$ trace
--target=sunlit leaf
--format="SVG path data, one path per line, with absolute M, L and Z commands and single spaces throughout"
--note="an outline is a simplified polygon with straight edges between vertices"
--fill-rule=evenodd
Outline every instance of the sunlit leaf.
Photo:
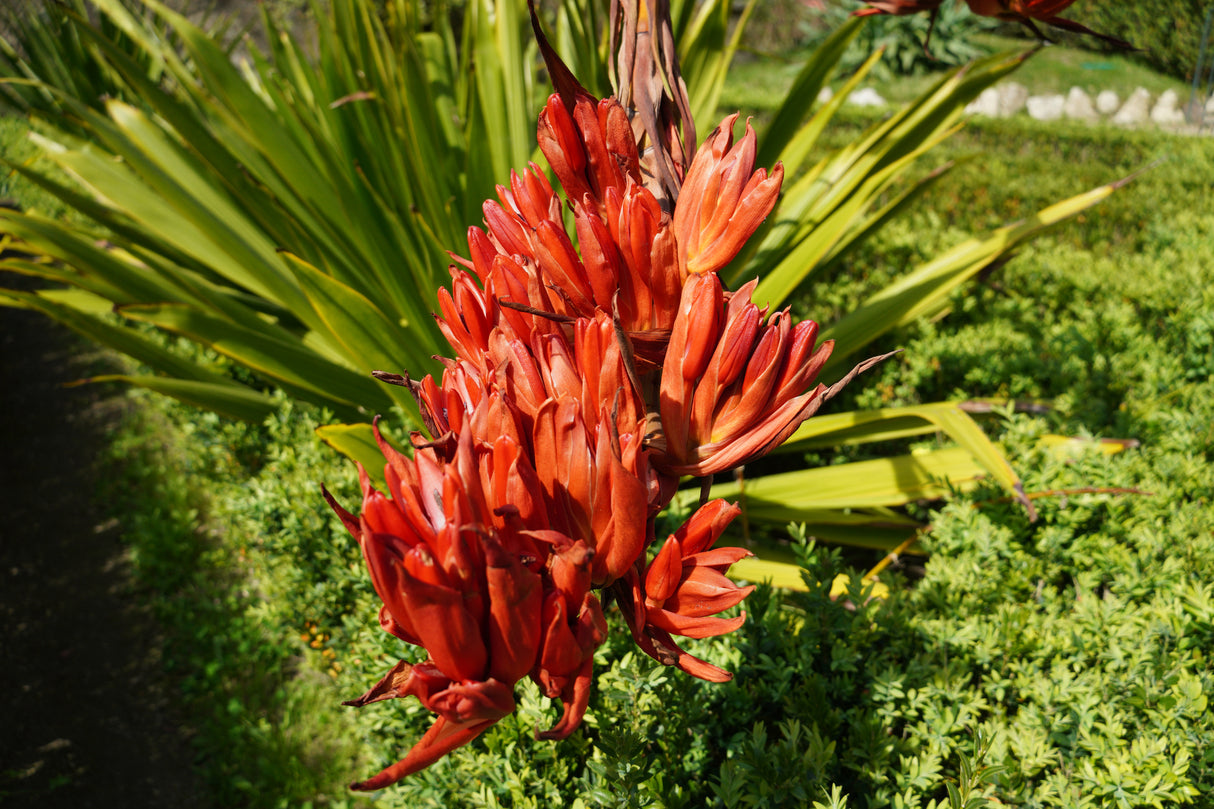
M 239 385 L 141 375 L 127 375 L 113 374 L 92 377 L 80 380 L 74 384 L 117 382 L 138 386 L 176 399 L 188 405 L 215 412 L 230 418 L 259 423 L 276 410 L 277 406 L 270 397 Z

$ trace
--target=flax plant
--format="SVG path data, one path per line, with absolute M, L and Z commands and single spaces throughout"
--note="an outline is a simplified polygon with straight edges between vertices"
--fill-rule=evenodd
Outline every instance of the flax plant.
M 266 19 L 270 48 L 237 65 L 228 46 L 158 3 L 97 0 L 98 27 L 75 5 L 47 7 L 61 37 L 31 36 L 0 60 L 5 102 L 29 116 L 36 141 L 54 171 L 16 163 L 9 168 L 53 193 L 75 213 L 69 223 L 34 212 L 0 212 L 0 236 L 17 248 L 0 261 L 0 268 L 43 278 L 49 285 L 35 292 L 0 288 L 0 303 L 37 310 L 138 360 L 149 372 L 97 378 L 141 385 L 232 417 L 260 421 L 274 408 L 266 384 L 329 409 L 338 423 L 321 430 L 324 440 L 365 464 L 379 485 L 370 417 L 399 407 L 416 423 L 422 414 L 407 389 L 375 383 L 371 371 L 407 367 L 418 375 L 438 373 L 446 335 L 432 316 L 434 290 L 448 284 L 447 251 L 464 240 L 464 228 L 491 215 L 482 203 L 511 171 L 545 159 L 534 138 L 533 114 L 543 103 L 539 53 L 520 0 L 472 0 L 457 27 L 446 5 L 389 0 L 381 17 L 370 0 L 345 0 L 315 12 L 314 42 L 298 41 Z M 918 169 L 931 148 L 958 128 L 965 104 L 1018 66 L 1025 55 L 991 57 L 945 75 L 932 89 L 843 148 L 814 159 L 816 140 L 865 71 L 850 78 L 827 104 L 814 101 L 864 20 L 855 18 L 813 52 L 756 148 L 755 166 L 782 165 L 788 179 L 771 213 L 728 265 L 718 268 L 723 295 L 752 283 L 754 305 L 774 309 L 910 205 L 948 169 Z M 809 469 L 746 488 L 753 518 L 804 519 L 816 534 L 888 548 L 902 543 L 918 525 L 889 511 L 921 491 L 904 480 L 966 486 L 985 474 L 1015 493 L 1020 479 L 969 416 L 954 403 L 841 415 L 794 433 L 793 447 L 943 433 L 962 447 L 881 462 L 889 484 L 861 502 L 803 496 L 816 489 Z M 605 8 L 592 0 L 565 0 L 547 11 L 552 41 L 598 95 L 612 78 L 635 93 L 655 93 L 662 83 L 654 69 L 678 56 L 687 93 L 680 116 L 687 125 L 711 118 L 754 2 L 747 4 L 732 29 L 728 1 L 670 3 L 670 25 L 623 63 L 608 47 L 624 41 L 618 31 L 604 31 Z M 817 336 L 841 345 L 822 370 L 825 378 L 839 378 L 861 350 L 887 350 L 890 331 L 947 310 L 952 292 L 1031 236 L 1084 210 L 1113 191 L 1111 185 L 1075 197 L 986 236 L 977 237 L 906 273 Z M 185 357 L 148 336 L 149 327 L 200 345 L 247 372 L 233 375 L 212 361 Z M 835 480 L 857 488 L 878 479 L 869 468 L 837 467 Z M 764 500 L 763 485 L 802 493 L 796 505 Z M 566 216 L 561 226 L 579 246 L 588 237 Z M 103 87 L 68 81 L 78 75 L 103 76 Z M 679 463 L 704 469 L 693 451 Z

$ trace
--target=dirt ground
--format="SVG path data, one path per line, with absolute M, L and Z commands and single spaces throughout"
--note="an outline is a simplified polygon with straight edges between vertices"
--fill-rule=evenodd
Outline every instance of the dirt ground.
M 141 606 L 130 576 L 118 523 L 105 520 L 103 507 L 93 501 L 94 481 L 106 472 L 95 461 L 107 431 L 121 416 L 121 398 L 101 387 L 64 388 L 61 384 L 88 374 L 99 360 L 93 350 L 39 315 L 0 307 L 0 562 L 0 807 L 139 809 L 143 807 L 193 808 L 204 806 L 194 774 L 188 732 L 176 718 L 172 690 L 161 674 L 157 628 Z

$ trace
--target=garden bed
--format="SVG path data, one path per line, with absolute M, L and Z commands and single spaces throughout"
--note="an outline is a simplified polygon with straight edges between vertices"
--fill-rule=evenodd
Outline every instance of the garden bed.
M 384 793 L 353 798 L 343 785 L 399 758 L 430 721 L 412 700 L 344 709 L 408 649 L 381 631 L 359 548 L 319 497 L 323 480 L 344 503 L 358 500 L 354 471 L 313 435 L 326 414 L 279 397 L 280 409 L 262 425 L 236 424 L 138 393 L 94 453 L 104 474 L 95 483 L 106 514 L 61 529 L 62 538 L 95 544 L 91 526 L 108 517 L 106 537 L 122 535 L 136 589 L 164 636 L 158 648 L 192 738 L 199 788 L 186 776 L 167 785 L 212 806 L 873 806 L 929 806 L 957 793 L 999 806 L 1144 806 L 1199 802 L 1214 791 L 1214 722 L 1207 704 L 1214 676 L 1209 654 L 1214 634 L 1214 213 L 1205 202 L 1214 179 L 1214 147 L 1207 141 L 1142 132 L 1013 121 L 976 121 L 937 152 L 959 166 L 911 211 L 840 262 L 796 303 L 797 312 L 830 321 L 902 270 L 965 238 L 1163 160 L 1101 206 L 1023 249 L 1015 260 L 955 294 L 947 318 L 906 328 L 888 340 L 904 352 L 848 391 L 835 406 L 885 407 L 949 399 L 1013 400 L 1036 405 L 1029 413 L 998 404 L 985 425 L 1020 474 L 1038 519 L 994 485 L 910 508 L 932 526 L 919 540 L 930 556 L 913 578 L 897 563 L 882 574 L 889 596 L 870 600 L 857 575 L 877 560 L 810 543 L 796 527 L 779 533 L 804 567 L 806 593 L 760 589 L 747 600 L 748 623 L 730 637 L 693 644 L 696 653 L 736 673 L 728 685 L 698 682 L 637 655 L 620 624 L 598 654 L 598 675 L 585 725 L 566 742 L 535 742 L 533 730 L 553 723 L 556 709 L 529 681 L 519 685 L 520 709 L 468 746 Z M 828 131 L 826 146 L 848 142 L 872 117 L 856 112 Z M 102 557 L 64 551 L 56 568 L 86 577 Z M 840 572 L 857 582 L 846 598 L 831 598 L 830 586 Z M 133 744 L 121 749 L 133 771 L 152 766 Z M 825 464 L 866 457 L 857 449 L 812 459 Z M 70 463 L 71 450 L 50 448 L 47 464 Z M 51 683 L 63 666 L 37 674 Z M 901 449 L 932 448 L 934 438 Z

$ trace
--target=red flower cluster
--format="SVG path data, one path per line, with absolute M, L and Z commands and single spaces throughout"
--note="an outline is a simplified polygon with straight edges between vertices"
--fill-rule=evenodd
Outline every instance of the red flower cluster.
M 1092 30 L 1075 21 L 1057 16 L 1076 0 L 964 0 L 974 14 L 1024 24 L 1040 38 L 1045 38 L 1035 26 L 1035 21 L 1076 33 L 1094 36 L 1117 47 L 1130 50 L 1134 49 L 1130 43 Z M 855 12 L 854 16 L 867 16 L 877 14 L 908 15 L 926 11 L 932 15 L 933 20 L 944 0 L 864 0 L 870 8 Z
M 397 452 L 375 432 L 386 460 L 387 495 L 376 490 L 362 469 L 363 511 L 356 517 L 328 499 L 363 549 L 382 607 L 380 626 L 429 654 L 422 664 L 399 663 L 355 705 L 412 694 L 439 717 L 406 757 L 354 789 L 377 790 L 421 769 L 473 738 L 514 709 L 513 685 L 529 675 L 547 696 L 563 701 L 563 716 L 542 738 L 565 738 L 578 726 L 588 706 L 594 653 L 607 632 L 597 589 L 611 589 L 639 646 L 655 658 L 706 680 L 725 681 L 732 675 L 681 650 L 674 636 L 700 638 L 731 632 L 745 619 L 716 617 L 749 594 L 724 575 L 746 550 L 712 547 L 739 509 L 720 500 L 705 504 L 647 561 L 657 514 L 668 504 L 682 475 L 706 476 L 738 466 L 778 445 L 836 389 L 812 385 L 832 346 L 816 344 L 816 323 L 793 324 L 787 310 L 773 315 L 751 301 L 754 283 L 728 293 L 716 275 L 739 251 L 776 204 L 783 172 L 754 169 L 755 137 L 751 127 L 735 142 L 731 115 L 707 140 L 687 168 L 672 211 L 646 187 L 633 129 L 621 104 L 576 90 L 551 96 L 539 119 L 539 143 L 565 193 L 577 238 L 576 249 L 562 218 L 562 199 L 534 164 L 484 205 L 485 229 L 469 229 L 469 258 L 452 267 L 452 291 L 439 291 L 439 323 L 455 354 L 439 379 L 378 376 L 413 388 L 430 438 L 414 434 L 412 458 Z

